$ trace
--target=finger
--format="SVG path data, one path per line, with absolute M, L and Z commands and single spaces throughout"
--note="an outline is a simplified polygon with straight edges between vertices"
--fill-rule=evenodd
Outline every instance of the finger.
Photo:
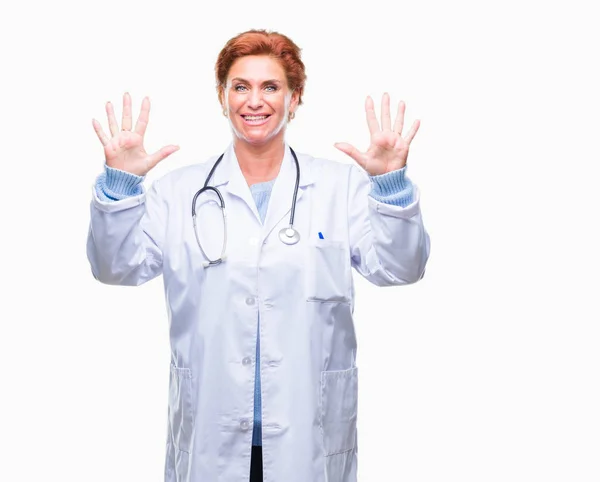
M 399 104 L 396 118 L 393 131 L 396 132 L 401 135 L 403 127 L 404 121 L 405 107 L 405 103 L 402 101 L 400 101 Z
M 335 143 L 334 145 L 335 147 L 349 156 L 353 159 L 360 165 L 365 168 L 366 163 L 366 159 L 364 155 L 357 149 L 351 145 L 347 143 Z
M 111 102 L 109 100 L 106 104 L 106 109 L 109 125 L 110 132 L 113 137 L 118 134 L 119 130 L 119 128 L 114 114 L 114 110 Z
M 384 93 L 382 97 L 381 110 L 382 130 L 391 130 L 390 102 L 390 97 L 388 93 Z
M 418 130 L 420 125 L 420 120 L 416 120 L 413 124 L 406 138 L 406 142 L 410 145 L 411 142 Z
M 130 131 L 132 127 L 132 121 L 131 102 L 131 98 L 128 92 L 125 92 L 123 99 L 122 125 L 122 130 L 126 130 Z
M 379 125 L 375 114 L 373 101 L 371 97 L 367 96 L 365 107 L 368 126 L 371 134 L 372 135 L 380 131 Z
M 135 128 L 135 132 L 139 134 L 143 137 L 145 133 L 147 126 L 149 118 L 150 106 L 150 101 L 147 96 L 143 99 L 140 114 L 136 123 Z
M 103 146 L 107 146 L 110 142 L 110 140 L 106 134 L 104 132 L 100 124 L 97 120 L 93 119 L 92 118 L 92 123 L 95 131 L 99 139 L 103 145 Z
M 181 147 L 174 145 L 170 145 L 162 148 L 158 151 L 148 157 L 148 162 L 147 166 L 149 170 L 156 166 L 160 162 L 173 153 L 177 151 Z

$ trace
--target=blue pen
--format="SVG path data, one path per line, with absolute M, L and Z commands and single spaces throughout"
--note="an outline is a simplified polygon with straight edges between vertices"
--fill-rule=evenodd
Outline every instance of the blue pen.
M 318 234 L 320 239 L 324 239 L 324 237 L 322 233 L 320 231 Z

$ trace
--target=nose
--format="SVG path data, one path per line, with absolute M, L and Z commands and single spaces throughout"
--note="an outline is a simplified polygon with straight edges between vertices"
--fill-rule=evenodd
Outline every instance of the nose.
M 259 89 L 252 89 L 249 95 L 248 100 L 248 107 L 252 109 L 259 109 L 263 106 L 262 91 Z

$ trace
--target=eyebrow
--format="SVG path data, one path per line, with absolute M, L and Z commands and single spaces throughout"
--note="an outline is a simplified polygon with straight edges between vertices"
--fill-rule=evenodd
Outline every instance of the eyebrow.
M 276 79 L 270 79 L 263 82 L 262 81 L 262 85 L 274 83 L 275 84 L 281 84 L 281 81 L 280 81 Z M 239 77 L 236 77 L 232 79 L 232 82 L 237 81 L 243 82 L 248 84 L 251 82 L 247 80 Z

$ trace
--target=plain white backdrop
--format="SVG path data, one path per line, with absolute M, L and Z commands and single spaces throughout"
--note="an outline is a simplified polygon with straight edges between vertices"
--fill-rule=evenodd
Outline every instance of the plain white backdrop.
M 135 122 L 145 94 L 152 104 L 145 145 L 150 153 L 171 142 L 182 147 L 148 175 L 147 185 L 165 173 L 222 152 L 232 136 L 217 101 L 213 68 L 219 51 L 230 37 L 251 28 L 273 29 L 291 37 L 301 47 L 308 77 L 304 101 L 286 135 L 297 151 L 354 163 L 332 145 L 344 140 L 364 151 L 370 142 L 364 112 L 365 96 L 372 95 L 378 113 L 382 94 L 389 91 L 394 113 L 399 99 L 406 101 L 406 129 L 418 118 L 422 123 L 410 149 L 408 175 L 421 188 L 423 217 L 431 238 L 432 250 L 425 278 L 413 286 L 378 289 L 356 276 L 359 385 L 359 480 L 413 482 L 600 481 L 600 335 L 598 229 L 600 79 L 597 69 L 598 28 L 588 2 L 427 2 L 229 2 L 225 3 L 124 1 L 80 2 L 61 1 L 3 5 L 0 23 L 2 66 L 0 97 L 2 172 L 1 204 L 2 298 L 0 305 L 0 481 L 162 481 L 166 435 L 169 356 L 167 317 L 160 278 L 138 288 L 105 286 L 93 279 L 85 252 L 92 184 L 103 167 L 103 151 L 90 122 L 96 117 L 108 133 L 104 104 L 111 99 L 120 123 L 123 92 L 131 92 Z

